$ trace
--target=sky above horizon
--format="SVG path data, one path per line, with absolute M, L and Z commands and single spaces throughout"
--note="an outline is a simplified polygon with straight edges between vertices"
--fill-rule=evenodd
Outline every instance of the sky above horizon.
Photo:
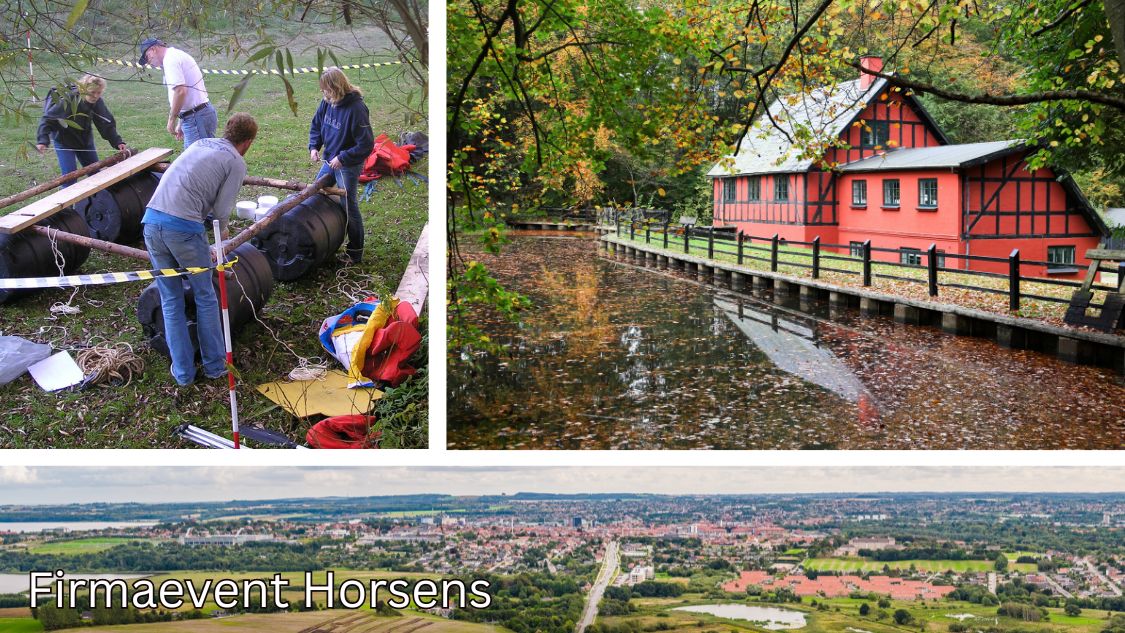
M 702 494 L 909 492 L 1125 492 L 1125 468 L 1103 467 L 802 467 L 724 468 L 682 467 L 649 468 L 633 467 L 598 468 L 584 467 L 456 467 L 312 468 L 290 467 L 66 467 L 0 466 L 0 504 L 54 504 L 108 502 L 158 503 L 251 500 L 278 498 L 340 496 L 349 497 L 413 494 L 483 495 L 525 492 L 552 493 L 623 493 Z

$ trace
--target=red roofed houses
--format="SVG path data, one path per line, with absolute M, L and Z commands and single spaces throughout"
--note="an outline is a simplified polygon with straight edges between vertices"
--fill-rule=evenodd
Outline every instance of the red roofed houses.
M 725 592 L 742 593 L 750 586 L 757 586 L 770 590 L 785 588 L 792 590 L 798 596 L 844 597 L 854 592 L 872 593 L 889 596 L 894 599 L 907 600 L 942 598 L 955 590 L 955 587 L 935 585 L 923 581 L 907 580 L 885 576 L 871 576 L 867 579 L 852 575 L 838 576 L 819 576 L 813 580 L 801 575 L 788 575 L 778 579 L 765 571 L 742 571 L 739 578 L 722 585 Z
M 952 145 L 916 97 L 869 74 L 855 80 L 776 100 L 745 136 L 738 153 L 717 163 L 708 174 L 713 180 L 715 226 L 732 226 L 750 235 L 808 242 L 819 236 L 823 243 L 847 245 L 855 255 L 867 239 L 874 247 L 900 249 L 898 254 L 873 252 L 876 260 L 919 264 L 931 242 L 942 253 L 1006 258 L 1017 247 L 1023 260 L 1054 262 L 1046 271 L 1043 266 L 1025 272 L 1073 277 L 1086 262 L 1084 254 L 1110 232 L 1069 177 L 1046 168 L 1030 171 L 1024 161 L 1032 151 L 1019 140 Z M 791 146 L 796 131 L 839 142 L 819 162 Z M 1006 263 L 971 262 L 951 258 L 940 266 L 1006 272 Z M 861 65 L 876 71 L 882 70 L 881 58 L 864 57 Z

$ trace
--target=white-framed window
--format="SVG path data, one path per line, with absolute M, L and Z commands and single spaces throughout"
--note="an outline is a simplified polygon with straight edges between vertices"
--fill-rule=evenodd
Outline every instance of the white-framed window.
M 883 206 L 888 207 L 900 207 L 900 181 L 897 179 L 883 179 Z
M 852 183 L 852 206 L 866 206 L 867 202 L 867 184 L 866 180 L 854 180 Z
M 787 175 L 778 175 L 774 177 L 774 201 L 789 201 L 789 183 Z
M 937 179 L 927 178 L 919 180 L 919 208 L 936 208 L 938 203 L 938 198 Z
M 736 198 L 736 190 L 737 178 L 727 178 L 723 180 L 723 200 L 726 202 L 733 202 Z
M 1049 246 L 1047 250 L 1047 260 L 1049 264 L 1048 269 L 1063 269 L 1075 267 L 1075 253 L 1076 247 L 1073 245 L 1063 245 L 1061 246 Z
M 750 201 L 757 201 L 761 200 L 761 181 L 760 176 L 751 176 L 747 178 L 748 194 L 747 199 Z

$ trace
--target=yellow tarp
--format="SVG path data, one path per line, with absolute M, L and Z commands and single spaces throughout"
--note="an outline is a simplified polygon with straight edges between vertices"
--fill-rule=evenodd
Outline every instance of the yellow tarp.
M 344 371 L 332 370 L 327 373 L 324 380 L 296 381 L 289 382 L 277 381 L 258 385 L 257 390 L 270 400 L 300 418 L 316 415 L 332 416 L 354 414 L 365 414 L 370 412 L 374 401 L 382 397 L 384 392 L 374 388 L 360 388 L 350 389 L 346 386 L 352 381 Z

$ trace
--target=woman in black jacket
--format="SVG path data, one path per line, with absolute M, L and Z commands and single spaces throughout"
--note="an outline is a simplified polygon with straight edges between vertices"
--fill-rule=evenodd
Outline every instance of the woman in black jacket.
M 368 109 L 362 98 L 362 92 L 350 83 L 344 73 L 338 67 L 328 67 L 322 74 L 320 82 L 323 98 L 311 122 L 309 136 L 310 159 L 314 162 L 323 161 L 317 179 L 330 173 L 334 174 L 336 186 L 346 190 L 344 201 L 346 206 L 348 242 L 343 260 L 345 264 L 359 264 L 363 258 L 364 230 L 358 206 L 358 178 L 365 161 L 374 149 L 374 141 Z
M 105 79 L 86 74 L 62 96 L 53 89 L 49 92 L 37 134 L 37 150 L 43 155 L 53 140 L 61 172 L 65 175 L 76 170 L 78 162 L 86 166 L 98 161 L 93 135 L 93 127 L 97 128 L 100 135 L 119 151 L 127 148 L 117 131 L 115 121 L 101 97 L 106 85 Z M 74 181 L 70 181 L 61 186 L 67 186 Z

